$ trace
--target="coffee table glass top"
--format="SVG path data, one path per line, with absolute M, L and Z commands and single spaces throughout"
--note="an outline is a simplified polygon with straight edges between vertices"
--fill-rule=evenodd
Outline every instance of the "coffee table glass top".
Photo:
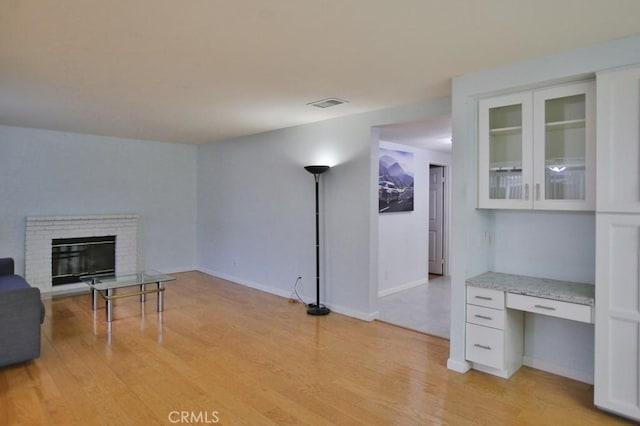
M 148 270 L 135 273 L 119 275 L 114 276 L 113 274 L 106 275 L 104 274 L 80 276 L 80 280 L 88 285 L 95 290 L 102 291 L 109 289 L 113 289 L 156 283 L 162 283 L 175 280 L 175 278 L 169 275 L 164 274 L 154 270 Z

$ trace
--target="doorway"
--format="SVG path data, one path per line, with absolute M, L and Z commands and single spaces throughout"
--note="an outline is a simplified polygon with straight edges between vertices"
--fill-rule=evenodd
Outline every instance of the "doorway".
M 418 122 L 382 126 L 377 128 L 377 147 L 413 153 L 414 174 L 414 210 L 405 212 L 378 212 L 378 315 L 376 319 L 417 331 L 445 338 L 449 338 L 450 320 L 450 278 L 448 274 L 448 246 L 450 215 L 448 210 L 450 193 L 449 181 L 452 165 L 451 153 L 452 145 L 450 117 L 441 116 Z M 385 158 L 379 154 L 378 159 Z
M 445 190 L 446 192 L 445 179 L 446 170 L 445 166 L 434 164 L 430 164 L 429 173 L 429 204 L 428 261 L 429 280 L 436 278 L 445 274 Z

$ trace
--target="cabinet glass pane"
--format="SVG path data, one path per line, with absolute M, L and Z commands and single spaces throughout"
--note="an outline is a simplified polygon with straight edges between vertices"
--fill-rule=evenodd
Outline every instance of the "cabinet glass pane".
M 585 182 L 586 149 L 585 128 L 585 94 L 546 100 L 545 105 L 545 199 L 554 200 L 584 200 L 586 195 Z
M 492 108 L 488 111 L 490 123 L 489 130 L 489 199 L 523 199 L 522 152 L 522 105 L 518 104 Z

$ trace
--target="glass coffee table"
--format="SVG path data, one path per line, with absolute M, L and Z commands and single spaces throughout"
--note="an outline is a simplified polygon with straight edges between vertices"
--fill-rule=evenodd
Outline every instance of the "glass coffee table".
M 80 280 L 90 287 L 92 296 L 92 308 L 95 312 L 98 308 L 98 293 L 106 300 L 106 317 L 108 322 L 112 322 L 113 318 L 113 300 L 120 298 L 135 296 L 140 296 L 140 302 L 144 303 L 147 294 L 153 293 L 157 293 L 157 311 L 162 313 L 164 306 L 164 283 L 175 280 L 174 277 L 152 270 L 148 270 L 135 273 L 119 275 L 108 274 L 88 275 L 80 277 Z M 114 290 L 128 287 L 139 287 L 139 291 L 116 294 Z M 146 285 L 155 284 L 152 288 L 147 288 Z

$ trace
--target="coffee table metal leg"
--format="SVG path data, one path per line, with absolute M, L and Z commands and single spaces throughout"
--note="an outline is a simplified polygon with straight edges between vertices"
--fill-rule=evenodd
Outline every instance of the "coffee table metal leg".
M 159 312 L 163 312 L 164 306 L 164 295 L 163 283 L 161 282 L 157 282 L 158 295 L 157 298 L 157 311 Z
M 113 316 L 113 299 L 112 301 L 111 297 L 113 294 L 113 290 L 109 288 L 109 289 L 106 290 L 106 312 L 107 322 L 112 322 Z
M 96 289 L 91 288 L 92 304 L 92 310 L 95 311 L 98 309 L 98 291 L 94 290 Z
M 140 303 L 145 302 L 145 296 L 146 296 L 144 292 L 145 290 L 145 286 L 146 285 L 142 284 L 140 286 L 141 295 L 140 293 Z

